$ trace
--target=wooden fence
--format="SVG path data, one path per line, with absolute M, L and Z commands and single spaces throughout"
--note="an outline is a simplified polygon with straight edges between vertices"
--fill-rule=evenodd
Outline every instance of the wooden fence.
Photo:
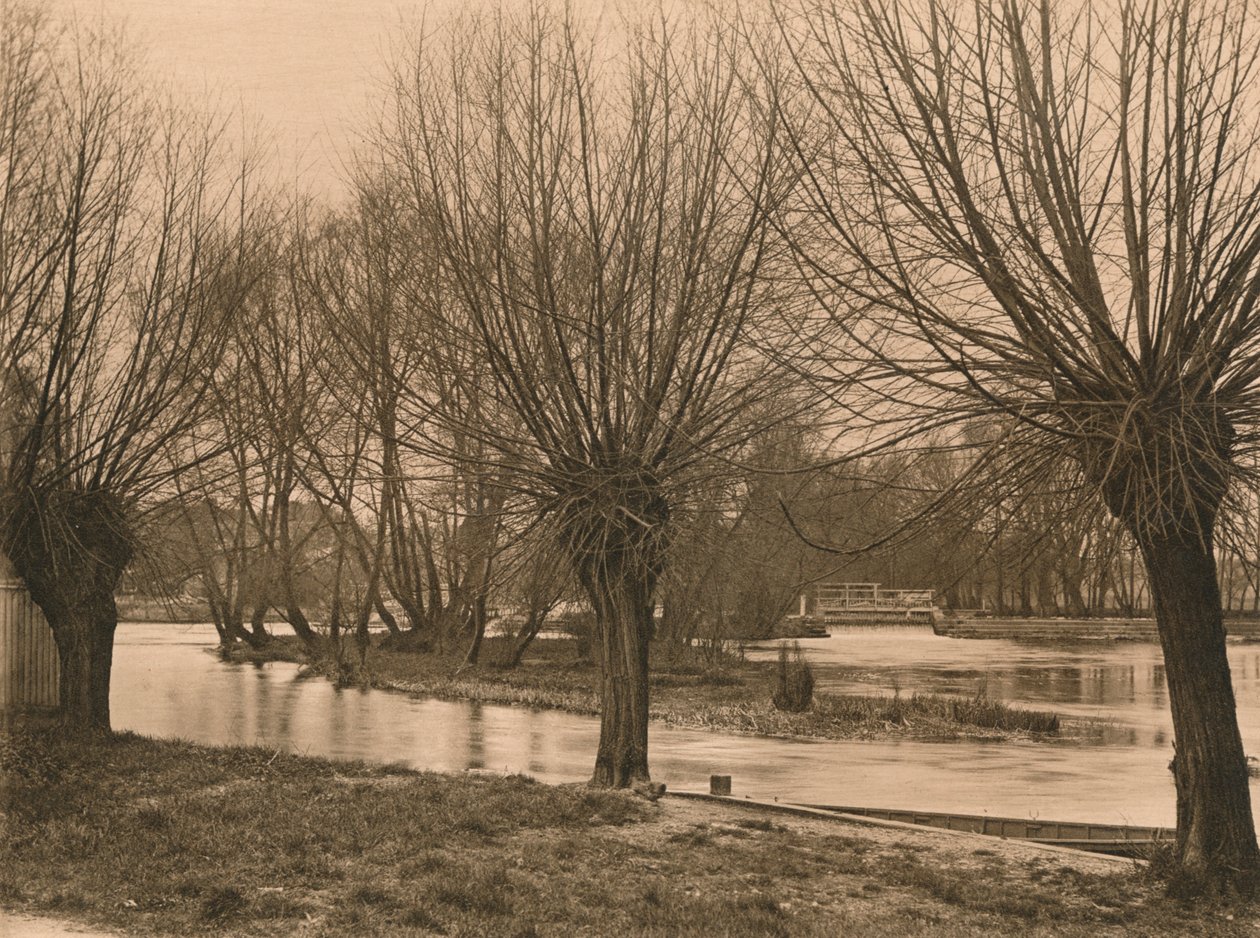
M 35 708 L 56 708 L 59 700 L 59 663 L 53 635 L 41 612 L 32 601 L 21 581 L 0 571 L 0 712 Z

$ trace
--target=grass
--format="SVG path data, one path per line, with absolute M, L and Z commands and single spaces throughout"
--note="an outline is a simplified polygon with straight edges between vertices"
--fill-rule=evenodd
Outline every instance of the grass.
M 0 737 L 0 906 L 145 934 L 324 935 L 730 935 L 734 936 L 915 935 L 1252 935 L 1258 922 L 1256 906 L 1186 905 L 1167 900 L 1149 877 L 1133 866 L 1042 851 L 1005 841 L 852 826 L 834 821 L 765 815 L 737 805 L 663 800 L 653 804 L 627 794 L 540 785 L 525 777 L 443 776 L 354 763 L 337 763 L 256 749 L 216 749 L 124 735 L 81 737 L 47 734 Z
M 924 740 L 1034 738 L 1060 735 L 1063 731 L 1057 714 L 1014 707 L 980 694 L 968 698 L 919 694 L 903 696 L 813 694 L 813 705 L 803 712 L 782 712 L 771 703 L 777 665 L 692 649 L 675 649 L 669 654 L 654 649 L 651 695 L 651 718 L 668 724 L 759 735 L 846 739 L 900 738 Z M 464 669 L 460 656 L 370 649 L 362 676 L 370 686 L 443 698 L 529 706 L 598 715 L 597 671 L 590 663 L 577 660 L 574 643 L 563 639 L 536 642 L 524 663 L 514 670 L 497 665 L 504 651 L 497 639 L 487 639 L 480 665 Z M 243 660 L 307 660 L 294 640 L 277 639 L 256 659 L 252 650 L 241 646 L 231 653 Z M 341 679 L 334 665 L 314 664 L 310 668 L 333 679 Z M 1071 730 L 1089 735 L 1092 726 L 1073 726 Z

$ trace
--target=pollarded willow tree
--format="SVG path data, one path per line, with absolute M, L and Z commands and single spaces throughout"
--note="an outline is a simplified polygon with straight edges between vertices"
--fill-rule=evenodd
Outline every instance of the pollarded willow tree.
M 758 109 L 745 84 L 751 70 L 727 34 L 697 26 L 629 26 L 616 38 L 601 38 L 572 18 L 535 14 L 458 23 L 443 35 L 420 40 L 396 72 L 395 97 L 375 158 L 404 198 L 401 230 L 424 233 L 413 250 L 430 253 L 438 268 L 423 296 L 412 297 L 406 335 L 427 349 L 433 386 L 406 388 L 412 433 L 448 459 L 476 453 L 513 497 L 550 523 L 595 614 L 595 648 L 602 671 L 602 721 L 593 785 L 622 787 L 648 780 L 648 661 L 656 583 L 666 565 L 672 530 L 698 480 L 723 470 L 721 459 L 797 403 L 774 356 L 753 349 L 754 334 L 767 346 L 784 337 L 768 332 L 787 302 L 779 280 L 787 258 L 770 222 L 790 185 L 772 108 Z
M 1245 4 L 1126 2 L 1111 10 L 1039 0 L 974 4 L 859 1 L 849 6 L 811 6 L 781 21 L 813 104 L 812 123 L 795 126 L 810 196 L 809 217 L 832 235 L 829 251 L 808 251 L 814 283 L 831 303 L 866 315 L 843 320 L 847 341 L 872 367 L 867 388 L 882 401 L 870 413 L 888 433 L 913 430 L 898 419 L 937 428 L 962 419 L 997 418 L 971 469 L 978 478 L 999 466 L 1033 488 L 1068 467 L 1126 528 L 1146 561 L 1166 667 L 1175 732 L 1179 883 L 1192 891 L 1254 883 L 1260 860 L 1226 653 L 1213 534 L 1231 487 L 1251 485 L 1260 414 L 1260 124 L 1256 98 L 1258 23 Z
M 225 321 L 247 293 L 254 276 L 246 201 L 231 198 L 232 184 L 217 179 L 215 135 L 192 119 L 143 95 L 127 46 L 109 37 L 60 35 L 28 6 L 0 5 L 0 352 L 0 543 L 54 632 L 60 663 L 60 705 L 69 725 L 108 727 L 110 670 L 117 613 L 113 593 L 136 552 L 140 510 L 180 467 L 181 441 L 204 414 L 208 378 L 221 345 Z

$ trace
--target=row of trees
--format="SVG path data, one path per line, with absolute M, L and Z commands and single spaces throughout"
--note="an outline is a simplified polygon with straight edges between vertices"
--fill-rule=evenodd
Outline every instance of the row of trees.
M 672 547 L 670 564 L 657 592 L 657 639 L 682 644 L 763 639 L 772 635 L 818 582 L 844 580 L 934 590 L 943 610 L 1019 616 L 1072 617 L 1150 615 L 1151 598 L 1144 567 L 1128 534 L 1102 511 L 1054 496 L 994 496 L 979 517 L 940 512 L 905 542 L 837 559 L 803 541 L 792 526 L 861 544 L 877 542 L 937 481 L 907 474 L 890 459 L 823 472 L 804 472 L 787 482 L 766 468 L 799 469 L 818 457 L 797 432 L 779 431 L 759 441 L 753 464 L 725 486 L 693 495 L 698 517 Z M 299 446 L 297 481 L 281 512 L 277 509 L 266 464 L 255 455 L 236 453 L 230 494 L 219 475 L 184 473 L 175 498 L 151 511 L 142 532 L 143 554 L 122 583 L 134 602 L 163 596 L 179 605 L 180 614 L 209 615 L 223 643 L 265 644 L 271 638 L 265 622 L 276 617 L 335 629 L 360 628 L 371 616 L 415 646 L 467 650 L 478 643 L 465 579 L 474 545 L 460 531 L 464 510 L 443 481 L 396 482 L 393 497 L 403 499 L 403 512 L 386 511 L 376 488 L 380 469 L 374 462 L 346 507 L 338 478 L 321 473 L 322 453 Z M 583 605 L 580 591 L 553 558 L 555 546 L 521 536 L 507 508 L 492 513 L 494 562 L 485 581 L 485 601 L 494 625 L 530 622 L 504 663 L 516 663 L 551 615 Z M 1224 610 L 1239 616 L 1260 613 L 1255 537 L 1245 525 L 1257 514 L 1247 510 L 1225 527 L 1218 574 Z M 320 632 L 308 627 L 297 632 L 321 654 Z M 237 426 L 228 433 L 240 441 L 244 428 Z
M 64 40 L 27 8 L 6 6 L 0 40 L 0 288 L 6 414 L 0 538 L 57 635 L 67 717 L 106 726 L 115 588 L 137 552 L 143 509 L 162 503 L 244 572 L 260 547 L 276 605 L 300 635 L 315 635 L 300 602 L 300 539 L 332 531 L 330 624 L 362 634 L 372 610 L 387 619 L 386 592 L 403 607 L 409 629 L 471 629 L 475 657 L 496 576 L 513 564 L 526 584 L 559 567 L 592 609 L 604 708 L 593 782 L 617 787 L 647 780 L 647 668 L 655 605 L 685 621 L 685 599 L 709 588 L 706 546 L 757 520 L 739 507 L 811 495 L 773 436 L 785 424 L 809 426 L 833 466 L 896 468 L 876 543 L 897 551 L 928 523 L 949 519 L 999 546 L 1017 517 L 1034 533 L 1062 516 L 1097 532 L 1108 514 L 1142 555 L 1164 651 L 1177 741 L 1178 863 L 1194 889 L 1252 883 L 1260 864 L 1224 643 L 1215 545 L 1221 518 L 1248 518 L 1241 494 L 1253 490 L 1260 369 L 1260 176 L 1255 172 L 1254 31 L 1246 8 L 1130 2 L 1113 13 L 1016 0 L 974 6 L 860 1 L 779 10 L 764 22 L 631 24 L 614 36 L 545 12 L 462 21 L 419 36 L 401 58 L 376 131 L 356 158 L 352 203 L 334 210 L 269 199 L 212 127 L 143 93 L 115 43 Z M 257 608 L 239 572 L 212 589 L 226 635 L 250 639 Z M 845 544 L 793 517 L 798 533 L 844 555 L 861 546 L 854 523 Z

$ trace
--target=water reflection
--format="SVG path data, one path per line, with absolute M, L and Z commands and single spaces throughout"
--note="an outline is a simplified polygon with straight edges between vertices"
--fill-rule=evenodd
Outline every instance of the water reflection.
M 259 667 L 222 662 L 207 652 L 215 638 L 210 627 L 128 625 L 120 628 L 114 668 L 113 714 L 117 728 L 214 744 L 257 744 L 337 758 L 359 758 L 444 771 L 472 769 L 529 773 L 547 782 L 582 781 L 590 775 L 598 734 L 597 719 L 552 711 L 417 698 L 379 691 L 337 688 L 326 681 L 298 679 L 296 666 L 279 663 Z M 1162 729 L 1127 725 L 1113 744 L 1095 746 L 1031 743 L 922 743 L 777 740 L 653 726 L 651 734 L 653 776 L 674 788 L 702 789 L 713 773 L 733 774 L 736 794 L 788 800 L 1142 824 L 1171 824 L 1174 816 L 1173 786 L 1166 767 L 1171 751 Z M 910 679 L 921 677 L 938 689 L 953 687 L 974 691 L 976 675 L 989 674 L 992 688 L 1017 689 L 1029 683 L 1061 701 L 1073 686 L 1095 708 L 1114 698 L 1121 710 L 1154 700 L 1155 669 L 1134 660 L 1118 665 L 1132 674 L 1117 684 L 1098 663 L 1081 662 L 1077 674 L 1069 664 L 1049 662 L 1051 674 L 1036 682 L 1031 661 L 1016 662 L 1005 675 L 994 655 L 969 668 L 957 659 L 966 643 L 936 651 L 939 669 L 912 658 L 913 642 L 897 659 L 883 638 L 883 656 L 854 638 L 817 644 L 858 664 L 864 679 L 857 680 L 834 661 L 823 669 L 834 687 L 883 687 L 880 668 L 899 670 L 902 691 L 920 689 Z

